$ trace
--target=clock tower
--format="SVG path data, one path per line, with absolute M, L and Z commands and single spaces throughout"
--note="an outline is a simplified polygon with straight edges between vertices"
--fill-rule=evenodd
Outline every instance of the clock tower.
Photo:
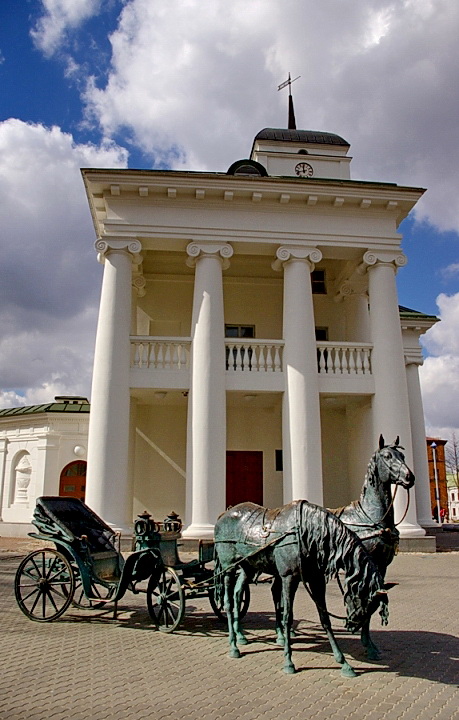
M 345 180 L 350 180 L 350 163 L 352 158 L 347 155 L 350 146 L 348 142 L 336 134 L 304 130 L 265 128 L 255 136 L 250 158 L 265 167 L 269 176 L 308 178 L 323 178 Z

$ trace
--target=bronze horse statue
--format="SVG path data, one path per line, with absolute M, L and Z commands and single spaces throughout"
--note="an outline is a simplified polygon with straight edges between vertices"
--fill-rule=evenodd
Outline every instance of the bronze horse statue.
M 231 657 L 241 657 L 237 644 L 247 644 L 239 622 L 240 599 L 245 584 L 253 579 L 256 574 L 262 572 L 274 575 L 272 590 L 276 613 L 276 627 L 284 648 L 284 672 L 290 673 L 296 672 L 291 656 L 291 634 L 293 601 L 298 585 L 302 581 L 316 605 L 321 622 L 329 640 L 335 660 L 340 664 L 342 674 L 347 677 L 355 677 L 355 672 L 345 659 L 333 633 L 325 598 L 326 582 L 341 570 L 344 574 L 344 602 L 346 610 L 346 627 L 355 633 L 379 607 L 383 624 L 388 622 L 388 600 L 381 575 L 357 536 L 329 511 L 301 499 L 275 510 L 269 510 L 249 502 L 232 507 L 220 516 L 215 526 L 215 573 L 216 593 L 221 595 L 224 584 L 224 606 L 227 614 Z
M 360 498 L 345 507 L 331 510 L 350 529 L 358 535 L 384 580 L 387 568 L 392 561 L 397 551 L 399 539 L 399 533 L 395 525 L 392 490 L 391 483 L 406 489 L 411 488 L 415 481 L 414 473 L 407 467 L 398 436 L 391 445 L 385 445 L 384 437 L 380 434 L 379 447 L 370 460 Z M 369 659 L 379 659 L 380 655 L 379 650 L 370 637 L 369 620 L 362 625 L 361 638 Z

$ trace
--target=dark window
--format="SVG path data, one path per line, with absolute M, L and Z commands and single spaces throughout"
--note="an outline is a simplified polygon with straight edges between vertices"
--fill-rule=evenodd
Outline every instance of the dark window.
M 86 476 L 86 471 L 87 463 L 84 461 L 74 461 L 65 468 L 62 475 L 67 477 L 78 476 Z
M 326 294 L 326 289 L 325 270 L 314 270 L 311 274 L 312 292 L 315 294 Z
M 328 341 L 328 328 L 326 327 L 316 327 L 315 329 L 315 333 L 316 341 Z
M 275 470 L 278 471 L 283 471 L 283 451 L 280 449 L 276 449 L 275 452 Z
M 228 338 L 255 338 L 255 326 L 229 325 L 228 323 L 225 327 L 225 336 Z

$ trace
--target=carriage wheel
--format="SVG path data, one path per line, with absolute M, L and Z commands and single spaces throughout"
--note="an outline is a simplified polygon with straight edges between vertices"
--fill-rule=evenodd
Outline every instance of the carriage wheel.
M 147 603 L 149 614 L 159 630 L 163 632 L 171 632 L 176 629 L 183 617 L 185 612 L 185 597 L 179 576 L 172 568 L 163 568 L 160 573 L 156 573 L 151 576 L 148 584 L 147 593 Z
M 222 596 L 221 602 L 217 603 L 215 596 L 214 589 L 210 587 L 208 595 L 210 604 L 215 615 L 221 620 L 225 622 L 227 621 L 227 615 L 223 607 L 224 601 Z M 243 590 L 242 598 L 239 616 L 241 620 L 246 614 L 248 610 L 250 602 L 250 587 L 247 583 Z
M 31 553 L 21 562 L 16 573 L 14 585 L 16 600 L 22 612 L 32 620 L 39 622 L 50 622 L 61 616 L 67 609 L 72 601 L 75 588 L 75 578 L 71 565 L 62 554 L 51 548 L 45 548 Z

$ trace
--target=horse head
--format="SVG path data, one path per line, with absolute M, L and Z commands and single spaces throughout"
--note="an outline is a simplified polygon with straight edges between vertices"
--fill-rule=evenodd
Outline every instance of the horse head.
M 406 489 L 410 488 L 414 485 L 415 477 L 413 473 L 407 465 L 405 461 L 405 457 L 402 451 L 403 449 L 399 444 L 399 438 L 398 436 L 392 444 L 386 445 L 383 436 L 380 434 L 379 443 L 379 449 L 373 457 L 374 465 L 380 480 L 384 485 L 386 483 L 399 485 Z
M 346 629 L 353 633 L 357 632 L 371 617 L 379 608 L 379 613 L 381 617 L 381 625 L 387 625 L 389 616 L 388 603 L 389 599 L 387 593 L 384 589 L 378 589 L 367 598 L 353 596 L 349 593 L 345 594 L 346 619 L 345 624 Z

